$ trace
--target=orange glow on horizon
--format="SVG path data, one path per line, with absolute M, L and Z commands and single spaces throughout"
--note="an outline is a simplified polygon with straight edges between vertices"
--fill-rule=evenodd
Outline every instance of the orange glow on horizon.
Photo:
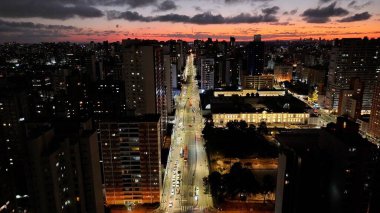
M 363 23 L 339 23 L 317 24 L 311 24 L 300 21 L 292 24 L 287 23 L 267 24 L 258 24 L 254 25 L 250 24 L 224 25 L 194 25 L 174 23 L 141 23 L 142 26 L 126 25 L 124 29 L 129 31 L 118 31 L 114 34 L 106 35 L 96 35 L 92 36 L 84 35 L 74 35 L 63 38 L 74 42 L 85 42 L 94 41 L 99 42 L 107 40 L 111 42 L 121 41 L 128 38 L 147 39 L 166 41 L 171 39 L 176 40 L 182 40 L 191 42 L 197 39 L 204 40 L 210 37 L 214 40 L 229 40 L 229 37 L 235 37 L 237 41 L 251 41 L 254 34 L 261 34 L 264 41 L 286 40 L 313 39 L 319 39 L 332 40 L 338 38 L 361 38 L 365 37 L 372 38 L 380 38 L 380 31 L 376 31 L 378 27 L 378 21 L 370 21 Z M 96 29 L 101 32 L 103 29 Z

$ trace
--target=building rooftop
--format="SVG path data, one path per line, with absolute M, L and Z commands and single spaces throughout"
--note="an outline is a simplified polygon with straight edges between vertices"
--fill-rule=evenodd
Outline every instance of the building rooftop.
M 212 113 L 260 113 L 265 111 L 269 113 L 279 113 L 283 112 L 296 113 L 303 113 L 307 112 L 312 109 L 308 105 L 294 97 L 290 95 L 285 96 L 267 97 L 240 97 L 236 96 L 228 97 L 216 97 L 211 100 L 211 109 Z

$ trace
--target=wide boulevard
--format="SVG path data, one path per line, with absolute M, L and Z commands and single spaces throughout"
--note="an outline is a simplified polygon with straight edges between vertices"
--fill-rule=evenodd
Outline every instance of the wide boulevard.
M 163 212 L 209 212 L 212 207 L 212 199 L 209 193 L 205 194 L 206 190 L 203 184 L 203 178 L 209 176 L 209 170 L 207 157 L 201 133 L 204 124 L 201 113 L 199 91 L 196 80 L 194 78 L 196 74 L 196 70 L 193 64 L 193 55 L 191 54 L 188 58 L 184 74 L 186 82 L 182 87 L 181 93 L 176 102 L 176 112 L 171 145 L 168 160 L 168 164 L 165 172 L 160 210 Z

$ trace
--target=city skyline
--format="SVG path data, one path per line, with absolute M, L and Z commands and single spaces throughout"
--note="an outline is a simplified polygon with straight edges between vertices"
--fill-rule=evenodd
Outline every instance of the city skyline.
M 111 0 L 86 0 L 70 1 L 58 0 L 52 1 L 41 0 L 4 1 L 0 3 L 0 42 L 18 42 L 23 43 L 68 41 L 75 42 L 104 41 L 120 41 L 125 38 L 155 39 L 159 40 L 180 39 L 189 41 L 211 37 L 221 40 L 227 40 L 232 35 L 239 41 L 250 41 L 253 34 L 263 34 L 263 40 L 297 40 L 301 38 L 316 38 L 329 39 L 349 37 L 380 37 L 380 32 L 376 27 L 380 22 L 380 2 L 373 1 L 337 0 L 320 0 L 306 1 L 294 0 L 289 3 L 277 0 L 199 0 L 195 1 L 149 0 L 140 1 L 134 0 L 123 1 Z

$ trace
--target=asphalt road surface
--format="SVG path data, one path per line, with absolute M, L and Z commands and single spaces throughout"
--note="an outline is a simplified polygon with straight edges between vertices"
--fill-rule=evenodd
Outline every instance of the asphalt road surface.
M 171 147 L 170 148 L 168 163 L 165 174 L 160 209 L 161 212 L 210 212 L 213 206 L 211 195 L 205 193 L 206 189 L 203 185 L 203 178 L 209 176 L 209 169 L 206 152 L 204 146 L 204 142 L 201 136 L 201 132 L 204 125 L 201 113 L 199 91 L 196 80 L 193 79 L 196 74 L 196 70 L 193 64 L 193 54 L 188 57 L 185 73 L 187 79 L 187 84 L 183 85 L 179 100 L 176 107 L 175 124 L 173 131 Z

